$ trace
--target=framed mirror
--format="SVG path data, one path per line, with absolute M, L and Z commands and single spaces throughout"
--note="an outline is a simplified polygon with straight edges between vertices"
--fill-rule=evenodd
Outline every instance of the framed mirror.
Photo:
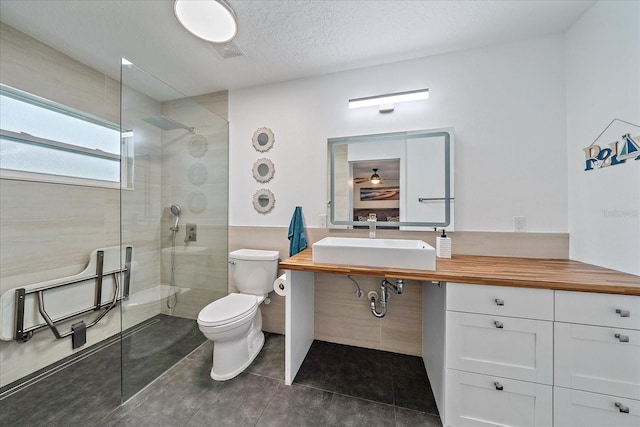
M 453 137 L 453 128 L 334 138 L 328 139 L 329 163 L 329 216 L 331 225 L 335 227 L 352 228 L 368 227 L 367 219 L 375 218 L 378 226 L 406 230 L 422 230 L 435 227 L 452 231 L 454 226 Z
M 271 211 L 275 204 L 275 197 L 273 193 L 269 190 L 265 189 L 260 189 L 254 194 L 253 199 L 253 205 L 255 210 L 260 213 L 265 214 Z
M 263 127 L 256 130 L 253 135 L 252 140 L 253 147 L 260 152 L 265 152 L 271 149 L 275 141 L 273 130 Z
M 263 183 L 269 182 L 273 178 L 275 171 L 274 163 L 270 160 L 265 158 L 261 158 L 256 161 L 253 166 L 253 176 L 256 181 Z

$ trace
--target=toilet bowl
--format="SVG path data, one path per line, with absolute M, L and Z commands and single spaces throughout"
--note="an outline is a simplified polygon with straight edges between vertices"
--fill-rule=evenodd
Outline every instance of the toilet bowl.
M 235 377 L 247 368 L 259 353 L 264 343 L 264 335 L 262 331 L 262 318 L 259 306 L 265 299 L 271 288 L 277 272 L 278 252 L 244 249 L 229 253 L 230 272 L 240 293 L 232 293 L 209 304 L 200 311 L 197 322 L 202 333 L 214 343 L 213 354 L 213 364 L 210 375 L 215 381 L 223 381 Z

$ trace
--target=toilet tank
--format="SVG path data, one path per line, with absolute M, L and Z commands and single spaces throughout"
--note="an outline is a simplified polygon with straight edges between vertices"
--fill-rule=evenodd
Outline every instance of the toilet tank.
M 279 252 L 275 251 L 247 249 L 240 249 L 229 253 L 230 271 L 233 278 L 235 285 L 239 292 L 248 294 L 259 295 L 265 295 L 273 290 L 273 283 L 277 276 Z

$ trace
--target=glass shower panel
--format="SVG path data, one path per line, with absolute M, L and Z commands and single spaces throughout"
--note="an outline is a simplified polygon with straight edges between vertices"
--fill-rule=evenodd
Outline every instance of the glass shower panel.
M 127 247 L 132 247 L 130 287 L 121 307 L 122 323 L 122 400 L 128 399 L 205 341 L 196 321 L 199 312 L 206 304 L 227 295 L 228 133 L 228 122 L 201 104 L 208 104 L 208 95 L 198 96 L 199 103 L 183 95 L 148 73 L 133 65 L 123 65 L 121 81 L 121 129 L 128 153 L 122 164 L 130 181 L 121 190 L 121 241 L 123 257 Z

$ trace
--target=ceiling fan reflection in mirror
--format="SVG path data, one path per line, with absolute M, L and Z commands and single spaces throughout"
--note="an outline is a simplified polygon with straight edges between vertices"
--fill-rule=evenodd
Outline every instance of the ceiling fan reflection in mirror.
M 368 182 L 374 185 L 383 184 L 383 180 L 377 172 L 379 168 L 372 168 L 373 172 L 374 173 L 370 176 L 364 177 L 358 177 L 354 178 L 354 182 L 357 184 Z

